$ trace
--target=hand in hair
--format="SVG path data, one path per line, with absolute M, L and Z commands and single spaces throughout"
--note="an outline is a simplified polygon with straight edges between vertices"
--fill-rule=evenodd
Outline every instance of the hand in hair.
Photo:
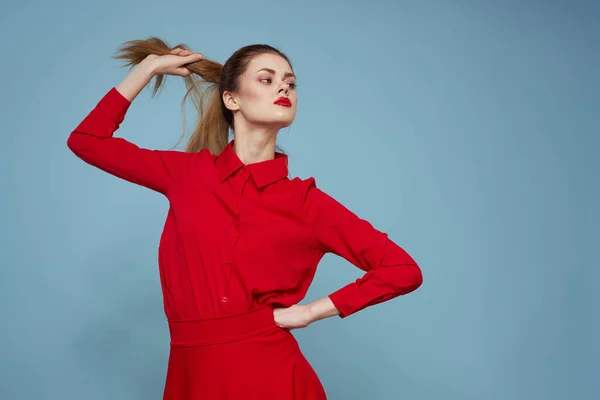
M 205 57 L 199 52 L 194 53 L 188 50 L 177 48 L 171 51 L 170 54 L 160 56 L 155 54 L 149 54 L 143 62 L 146 63 L 155 75 L 162 74 L 186 77 L 190 75 L 191 71 L 185 66 L 199 61 Z
M 169 74 L 183 77 L 187 91 L 183 99 L 182 106 L 187 99 L 191 99 L 198 111 L 197 124 L 186 148 L 186 152 L 197 152 L 206 147 L 213 154 L 219 154 L 229 142 L 229 130 L 231 122 L 223 116 L 222 107 L 222 102 L 219 90 L 223 65 L 207 58 L 199 53 L 193 53 L 188 45 L 182 43 L 172 46 L 160 38 L 154 36 L 139 40 L 132 40 L 122 44 L 113 58 L 124 62 L 123 67 L 133 67 L 128 75 L 116 88 L 123 96 L 131 102 L 149 82 L 155 79 L 152 91 L 152 96 L 157 95 Z M 232 65 L 236 72 L 249 56 L 238 56 L 239 60 Z M 185 133 L 185 107 L 182 107 Z M 225 86 L 229 91 L 231 86 Z M 227 76 L 234 76 L 230 72 Z

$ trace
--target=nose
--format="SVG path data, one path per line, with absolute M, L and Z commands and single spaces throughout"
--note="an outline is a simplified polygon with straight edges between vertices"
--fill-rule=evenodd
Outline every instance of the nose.
M 289 91 L 289 87 L 286 83 L 282 83 L 279 89 L 278 90 L 278 94 L 281 94 L 283 91 L 287 95 Z

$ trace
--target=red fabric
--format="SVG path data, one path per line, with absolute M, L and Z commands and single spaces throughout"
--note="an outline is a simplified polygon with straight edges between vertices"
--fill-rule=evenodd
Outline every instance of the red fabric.
M 323 387 L 317 375 L 302 353 L 295 338 L 291 333 L 280 328 L 274 322 L 272 306 L 266 305 L 245 312 L 218 318 L 193 321 L 174 321 L 169 323 L 171 338 L 171 347 L 163 400 L 243 399 L 248 400 L 287 399 L 304 400 L 323 400 L 327 398 Z
M 148 150 L 113 135 L 123 120 L 131 103 L 113 87 L 70 135 L 67 142 L 70 149 L 84 161 L 116 176 L 164 194 L 171 203 L 159 245 L 159 268 L 162 285 L 165 313 L 168 321 L 208 319 L 244 312 L 263 305 L 292 306 L 304 298 L 320 260 L 328 252 L 339 255 L 365 272 L 363 276 L 328 295 L 343 318 L 367 307 L 413 291 L 422 284 L 422 271 L 410 255 L 367 221 L 359 217 L 317 187 L 314 179 L 288 178 L 287 155 L 276 153 L 275 159 L 246 165 L 235 154 L 232 140 L 220 155 L 214 155 L 205 149 L 195 154 L 172 150 Z

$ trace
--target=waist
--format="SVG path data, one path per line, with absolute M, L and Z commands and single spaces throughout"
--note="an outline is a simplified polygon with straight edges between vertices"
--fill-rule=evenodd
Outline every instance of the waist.
M 171 341 L 170 344 L 175 347 L 184 346 L 198 346 L 212 344 L 224 343 L 246 339 L 266 332 L 275 328 L 280 329 L 274 322 L 273 309 L 272 305 L 266 305 L 244 312 L 220 317 L 198 320 L 168 321 Z

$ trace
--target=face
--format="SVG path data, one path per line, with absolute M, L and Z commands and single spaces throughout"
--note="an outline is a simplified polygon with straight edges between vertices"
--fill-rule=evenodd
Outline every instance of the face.
M 249 125 L 265 125 L 279 129 L 290 126 L 295 117 L 297 101 L 297 94 L 295 88 L 296 79 L 288 62 L 277 54 L 265 53 L 254 57 L 249 63 L 245 72 L 240 78 L 239 87 L 237 93 L 224 93 L 224 101 L 226 106 L 233 111 L 235 120 L 242 118 Z

